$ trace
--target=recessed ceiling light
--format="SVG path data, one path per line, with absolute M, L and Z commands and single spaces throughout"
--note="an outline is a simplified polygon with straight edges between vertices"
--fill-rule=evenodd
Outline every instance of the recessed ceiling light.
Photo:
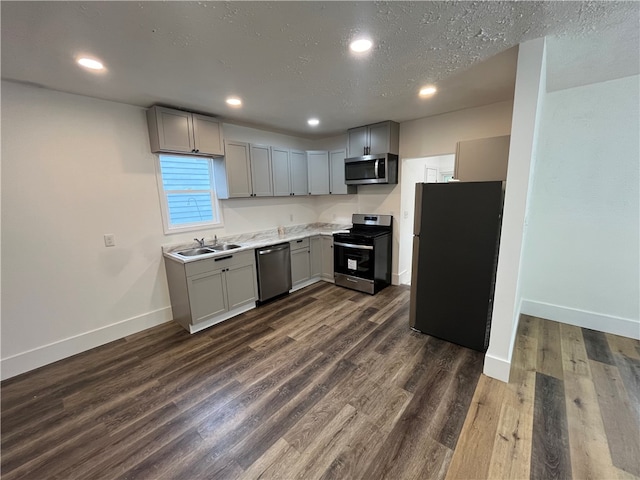
M 85 57 L 84 57 L 77 59 L 77 63 L 82 66 L 89 69 L 94 70 L 103 70 L 104 66 L 100 61 L 93 59 Z
M 320 119 L 312 118 L 308 120 L 308 124 L 311 126 L 315 126 L 319 125 L 320 121 L 318 120 Z
M 360 38 L 362 39 L 357 39 L 351 42 L 350 47 L 351 50 L 356 53 L 360 53 L 368 51 L 371 48 L 373 44 L 371 40 L 364 38 Z
M 229 105 L 234 107 L 238 107 L 242 105 L 242 102 L 240 98 L 234 97 L 230 97 L 226 99 L 226 103 Z
M 430 85 L 424 87 L 420 89 L 419 94 L 419 95 L 423 97 L 430 96 L 436 93 L 437 90 L 435 86 Z

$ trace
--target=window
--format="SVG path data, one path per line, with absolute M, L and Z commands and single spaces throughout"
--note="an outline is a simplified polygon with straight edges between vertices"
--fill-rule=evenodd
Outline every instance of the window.
M 441 177 L 441 180 L 440 181 L 445 183 L 450 182 L 453 178 L 454 172 L 450 171 L 446 171 L 448 172 L 442 172 L 440 173 Z
M 204 227 L 221 226 L 221 221 L 219 214 L 218 201 L 215 193 L 213 177 L 213 162 L 210 158 L 160 154 L 158 158 L 158 186 L 160 194 L 165 233 L 170 233 L 200 229 Z

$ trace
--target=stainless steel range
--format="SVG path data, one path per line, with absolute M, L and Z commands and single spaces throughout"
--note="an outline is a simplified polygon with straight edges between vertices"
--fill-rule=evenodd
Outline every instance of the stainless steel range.
M 352 221 L 353 227 L 346 233 L 334 233 L 334 272 L 335 284 L 370 294 L 374 294 L 391 283 L 392 239 L 392 215 L 364 214 L 352 214 Z

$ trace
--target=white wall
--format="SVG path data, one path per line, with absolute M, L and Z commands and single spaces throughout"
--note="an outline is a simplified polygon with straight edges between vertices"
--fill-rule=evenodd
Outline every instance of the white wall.
M 520 285 L 522 254 L 526 225 L 525 218 L 528 206 L 528 201 L 535 155 L 535 149 L 545 88 L 545 40 L 541 38 L 523 43 L 519 46 L 514 101 L 513 116 L 500 243 L 490 340 L 483 371 L 487 375 L 506 382 L 509 380 L 511 360 L 520 313 L 521 294 Z
M 2 225 L 2 297 L 2 375 L 6 377 L 76 352 L 79 344 L 93 345 L 98 337 L 107 341 L 170 319 L 168 295 L 159 245 L 164 241 L 152 155 L 149 150 L 144 109 L 3 82 L 2 87 Z M 104 233 L 115 233 L 116 247 L 104 248 Z M 66 339 L 73 339 L 61 344 L 51 345 Z
M 314 198 L 233 199 L 221 202 L 225 227 L 165 236 L 163 232 L 154 166 L 155 156 L 150 154 L 145 111 L 141 108 L 2 81 L 2 298 L 2 377 L 6 378 L 169 320 L 171 312 L 160 245 L 190 241 L 195 237 L 244 233 L 285 225 L 315 222 L 318 216 Z M 225 133 L 235 139 L 302 148 L 311 141 L 239 126 L 224 124 Z M 116 247 L 104 248 L 104 233 L 115 233 Z
M 632 76 L 616 80 L 549 93 L 546 97 L 539 139 L 522 273 L 523 312 L 559 321 L 638 338 L 640 334 L 640 257 L 639 221 L 640 215 L 640 97 L 640 77 Z

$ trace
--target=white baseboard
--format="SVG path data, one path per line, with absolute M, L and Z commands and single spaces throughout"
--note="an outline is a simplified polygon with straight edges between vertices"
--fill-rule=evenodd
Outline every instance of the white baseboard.
M 587 311 L 540 302 L 522 299 L 521 313 L 576 326 L 591 329 L 640 340 L 640 321 Z
M 487 353 L 485 356 L 484 362 L 483 373 L 488 376 L 499 380 L 508 383 L 510 375 L 511 362 L 505 359 L 493 356 Z
M 172 320 L 172 312 L 171 307 L 165 307 L 160 309 L 134 317 L 103 327 L 20 353 L 0 360 L 1 379 L 4 380 L 20 374 L 57 361 L 124 337 Z
M 407 275 L 407 271 L 405 270 L 396 274 L 392 274 L 392 283 L 393 285 L 397 285 L 408 284 L 410 280 L 410 277 L 408 280 L 405 278 Z

